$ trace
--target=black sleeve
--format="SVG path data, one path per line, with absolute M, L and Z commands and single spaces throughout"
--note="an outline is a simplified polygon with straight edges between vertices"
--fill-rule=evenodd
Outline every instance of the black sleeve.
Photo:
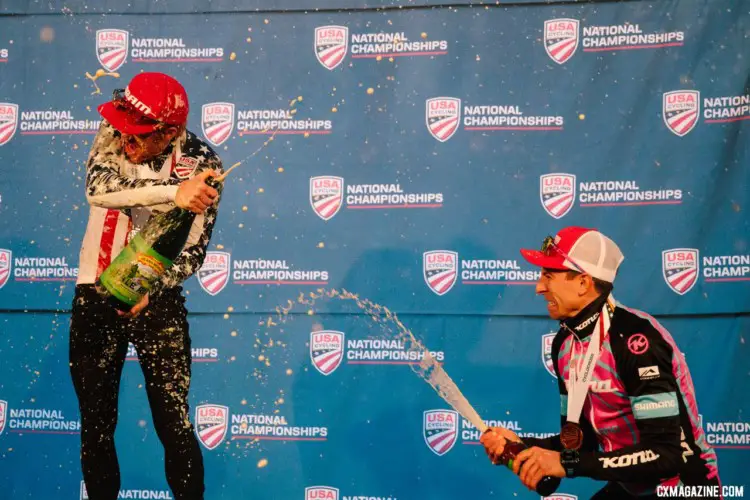
M 609 452 L 581 452 L 579 475 L 599 480 L 632 482 L 652 481 L 676 475 L 682 466 L 679 387 L 672 370 L 672 348 L 659 331 L 649 322 L 644 320 L 641 325 L 642 332 L 625 334 L 619 333 L 612 336 L 611 343 L 617 366 L 617 370 L 628 394 L 639 437 L 639 443 Z

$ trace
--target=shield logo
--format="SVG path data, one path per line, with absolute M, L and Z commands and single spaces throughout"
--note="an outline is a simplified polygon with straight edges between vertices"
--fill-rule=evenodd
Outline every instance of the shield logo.
M 233 130 L 235 119 L 235 109 L 234 104 L 223 102 L 207 103 L 202 106 L 201 122 L 204 137 L 215 146 L 219 146 L 225 142 L 229 137 Z
M 196 415 L 195 419 L 196 433 L 201 443 L 209 450 L 215 449 L 224 439 L 227 433 L 229 417 L 229 410 L 227 406 L 208 404 L 196 406 Z
M 310 202 L 313 209 L 317 215 L 325 221 L 329 220 L 338 213 L 342 205 L 344 185 L 344 180 L 342 177 L 328 176 L 319 176 L 310 178 Z
M 114 71 L 121 67 L 126 61 L 128 49 L 128 41 L 129 35 L 127 31 L 115 29 L 103 29 L 96 32 L 96 51 L 97 57 L 101 65 L 108 71 Z
M 575 175 L 569 174 L 545 174 L 540 177 L 540 199 L 545 210 L 548 214 L 557 219 L 561 218 L 570 211 L 575 201 L 576 181 Z
M 175 173 L 179 179 L 185 179 L 189 178 L 198 166 L 198 159 L 189 157 L 183 156 L 182 155 L 175 166 Z
M 440 456 L 450 451 L 457 441 L 458 423 L 458 412 L 451 410 L 429 410 L 424 412 L 423 431 L 424 439 L 431 451 Z
M 426 99 L 426 125 L 431 135 L 440 142 L 445 142 L 453 136 L 458 128 L 460 121 L 461 107 L 461 100 L 457 98 L 445 97 Z
M 669 130 L 680 137 L 684 136 L 688 133 L 696 126 L 700 109 L 700 91 L 672 91 L 663 94 L 663 119 Z
M 0 103 L 0 146 L 4 145 L 10 141 L 14 135 L 17 129 L 18 117 L 18 105 L 9 103 Z
M 543 497 L 543 500 L 578 500 L 578 497 L 575 495 L 566 494 L 562 493 L 556 493 L 550 496 Z
M 311 332 L 310 338 L 310 354 L 314 367 L 322 374 L 327 376 L 337 369 L 343 359 L 344 343 L 344 333 L 339 331 L 322 330 Z
M 305 488 L 305 500 L 339 500 L 339 489 L 331 487 L 323 486 L 312 486 Z
M 212 251 L 208 251 L 203 263 L 197 274 L 199 283 L 202 289 L 210 295 L 215 296 L 224 289 L 229 280 L 229 275 L 231 256 L 229 252 Z
M 8 282 L 10 276 L 12 257 L 12 251 L 5 249 L 0 249 L 0 289 Z
M 84 481 L 82 480 L 80 484 L 80 500 L 89 500 L 89 499 Z
M 574 54 L 579 44 L 579 21 L 574 19 L 562 18 L 560 19 L 554 19 L 545 21 L 544 26 L 544 47 L 549 57 L 558 64 L 562 64 L 568 61 Z
M 332 70 L 338 66 L 343 60 L 346 55 L 348 48 L 348 28 L 343 26 L 336 26 L 332 25 L 319 27 L 315 29 L 314 49 L 317 60 L 327 69 Z
M 542 336 L 542 358 L 543 364 L 549 374 L 556 378 L 557 378 L 554 367 L 554 362 L 552 358 L 552 345 L 556 332 L 551 332 Z
M 6 426 L 7 418 L 7 413 L 8 405 L 7 401 L 0 400 L 0 435 L 2 434 Z
M 697 249 L 681 248 L 677 249 L 666 250 L 662 252 L 662 262 L 663 276 L 665 281 L 672 290 L 680 295 L 683 295 L 693 288 L 697 280 L 699 269 L 699 265 L 698 261 L 699 253 Z
M 434 251 L 423 252 L 423 273 L 425 281 L 431 290 L 439 296 L 446 294 L 453 287 L 457 280 L 458 257 L 458 253 L 453 251 L 438 250 Z

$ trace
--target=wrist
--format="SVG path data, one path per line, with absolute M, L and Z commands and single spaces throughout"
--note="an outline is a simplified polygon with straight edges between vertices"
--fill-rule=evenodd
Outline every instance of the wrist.
M 580 455 L 578 450 L 567 449 L 563 449 L 560 455 L 560 462 L 565 472 L 565 476 L 569 478 L 577 477 L 580 473 Z

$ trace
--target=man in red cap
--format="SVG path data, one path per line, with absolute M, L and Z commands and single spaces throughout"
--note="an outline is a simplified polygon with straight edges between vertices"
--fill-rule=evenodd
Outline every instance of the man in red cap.
M 83 474 L 89 498 L 93 500 L 116 500 L 120 487 L 120 473 L 114 444 L 119 382 L 129 342 L 137 349 L 156 432 L 164 447 L 167 480 L 176 499 L 202 499 L 204 491 L 202 457 L 192 424 L 187 400 L 190 377 L 191 358 L 189 330 L 181 283 L 197 271 L 202 264 L 216 219 L 220 193 L 205 183 L 207 177 L 220 175 L 222 168 L 221 160 L 211 148 L 186 129 L 189 107 L 186 91 L 176 79 L 162 73 L 142 73 L 135 76 L 124 90 L 116 90 L 112 100 L 97 108 L 104 119 L 95 139 L 87 162 L 86 195 L 90 205 L 89 218 L 80 253 L 79 272 L 73 304 L 70 332 L 70 367 L 81 414 L 81 458 Z M 130 237 L 146 224 L 152 215 L 173 209 L 175 205 L 197 213 L 188 240 L 173 265 L 142 300 L 127 313 L 121 313 L 110 306 L 95 291 L 93 283 L 127 244 Z
M 549 316 L 561 323 L 553 342 L 552 357 L 561 397 L 561 433 L 548 439 L 523 438 L 528 447 L 513 461 L 513 470 L 532 491 L 542 477 L 587 477 L 608 482 L 593 498 L 598 499 L 654 499 L 670 485 L 701 485 L 719 488 L 716 454 L 706 441 L 700 422 L 694 389 L 685 360 L 669 333 L 651 316 L 616 303 L 612 295 L 613 283 L 624 256 L 612 240 L 595 229 L 568 227 L 545 239 L 541 250 L 521 250 L 523 258 L 542 269 L 535 292 L 545 297 Z M 489 458 L 496 463 L 507 441 L 521 441 L 511 430 L 497 427 L 484 434 L 481 439 Z

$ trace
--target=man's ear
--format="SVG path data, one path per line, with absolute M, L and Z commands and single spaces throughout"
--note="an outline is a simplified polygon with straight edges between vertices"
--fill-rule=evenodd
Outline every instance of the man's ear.
M 178 135 L 180 131 L 180 127 L 173 126 L 169 126 L 163 130 L 163 137 L 167 138 L 171 141 L 173 139 Z
M 579 284 L 579 295 L 583 296 L 587 294 L 590 290 L 594 288 L 594 284 L 593 280 L 591 276 L 587 274 L 578 274 Z

